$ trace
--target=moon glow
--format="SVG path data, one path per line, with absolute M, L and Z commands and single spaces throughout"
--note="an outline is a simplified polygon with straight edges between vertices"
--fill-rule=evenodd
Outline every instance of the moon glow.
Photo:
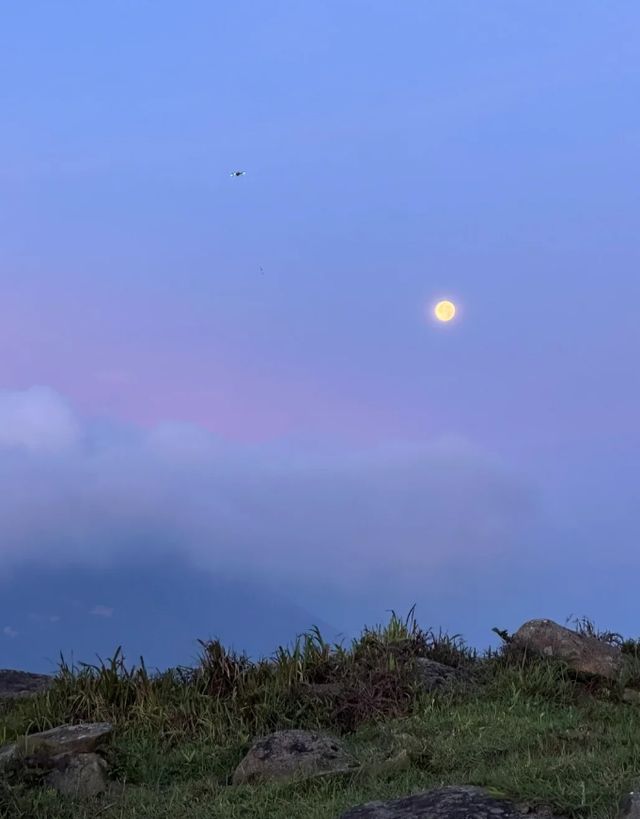
M 436 317 L 439 321 L 446 322 L 450 321 L 454 317 L 456 310 L 455 305 L 450 301 L 444 300 L 439 302 L 435 305 L 434 312 Z

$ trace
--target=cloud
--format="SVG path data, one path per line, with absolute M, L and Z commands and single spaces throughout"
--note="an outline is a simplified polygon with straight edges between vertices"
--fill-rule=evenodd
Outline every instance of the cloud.
M 3 627 L 2 633 L 6 636 L 10 638 L 15 638 L 18 634 L 18 632 L 11 627 L 10 626 L 7 626 Z
M 394 443 L 365 450 L 323 445 L 305 449 L 290 439 L 252 446 L 227 442 L 194 425 L 170 422 L 145 430 L 108 422 L 78 419 L 61 396 L 43 387 L 20 392 L 0 392 L 0 419 L 9 420 L 1 441 L 13 445 L 0 450 L 0 573 L 27 561 L 105 566 L 133 548 L 141 559 L 151 560 L 162 551 L 179 550 L 190 564 L 209 572 L 224 571 L 267 578 L 295 589 L 333 587 L 351 594 L 363 589 L 423 586 L 435 569 L 455 563 L 471 564 L 491 561 L 514 552 L 537 513 L 536 490 L 498 458 L 461 438 L 447 437 L 418 444 Z
M 108 607 L 100 605 L 96 605 L 90 612 L 91 616 L 92 615 L 100 616 L 109 618 L 112 616 L 114 609 Z
M 41 452 L 54 453 L 66 450 L 77 442 L 80 432 L 80 428 L 72 412 L 63 399 L 53 391 L 45 387 L 36 386 L 24 391 L 14 391 L 0 390 L 0 453 L 3 448 L 22 449 L 32 452 Z

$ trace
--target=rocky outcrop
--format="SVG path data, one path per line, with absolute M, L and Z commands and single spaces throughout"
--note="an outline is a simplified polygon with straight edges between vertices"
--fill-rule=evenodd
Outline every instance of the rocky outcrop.
M 303 730 L 294 729 L 278 731 L 256 741 L 234 772 L 232 781 L 234 785 L 270 781 L 282 782 L 300 778 L 306 778 L 355 770 L 359 767 L 358 762 L 346 752 L 339 740 L 327 735 Z

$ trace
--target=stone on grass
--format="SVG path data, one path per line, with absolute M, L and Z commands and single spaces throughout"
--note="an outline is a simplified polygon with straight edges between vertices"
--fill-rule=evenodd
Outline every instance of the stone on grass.
M 42 732 L 22 736 L 14 743 L 0 750 L 0 775 L 18 776 L 36 784 L 48 785 L 63 794 L 90 797 L 103 792 L 107 787 L 106 762 L 94 750 L 113 731 L 110 723 L 81 723 L 73 725 L 64 725 Z
M 111 723 L 80 723 L 62 725 L 46 731 L 22 736 L 14 743 L 0 749 L 0 768 L 19 757 L 27 758 L 37 755 L 44 755 L 53 756 L 66 753 L 91 753 L 112 731 Z
M 624 658 L 620 648 L 595 637 L 578 633 L 547 619 L 534 619 L 523 624 L 511 638 L 511 645 L 525 649 L 536 655 L 564 660 L 574 672 L 599 676 L 609 680 L 618 680 L 624 665 Z
M 476 675 L 470 670 L 460 667 L 453 667 L 428 658 L 416 657 L 415 662 L 416 674 L 417 680 L 422 688 L 426 691 L 440 690 L 449 685 L 462 684 L 467 684 L 471 685 L 476 682 Z
M 527 805 L 514 803 L 510 800 L 491 796 L 481 788 L 473 786 L 450 786 L 421 792 L 402 798 L 384 801 L 373 801 L 352 808 L 340 815 L 339 819 L 472 819 L 540 819 L 566 819 L 550 812 L 548 808 L 543 808 L 536 812 L 531 812 Z
M 234 785 L 255 783 L 261 781 L 275 781 L 279 782 L 356 770 L 360 764 L 343 747 L 339 740 L 327 735 L 296 729 L 278 731 L 256 741 L 234 772 L 232 781 Z
M 62 754 L 52 759 L 56 767 L 45 778 L 45 783 L 63 795 L 82 798 L 90 798 L 106 791 L 108 783 L 106 773 L 107 765 L 104 759 L 95 753 L 79 753 L 77 754 Z

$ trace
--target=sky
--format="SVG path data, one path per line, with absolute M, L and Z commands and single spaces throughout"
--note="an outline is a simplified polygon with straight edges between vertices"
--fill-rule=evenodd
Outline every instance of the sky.
M 634 600 L 640 525 L 640 373 L 638 369 L 640 76 L 637 49 L 640 9 L 635 2 L 524 0 L 520 2 L 326 0 L 321 3 L 187 0 L 95 3 L 34 1 L 5 8 L 0 37 L 0 666 L 53 674 L 60 655 L 89 663 L 123 645 L 126 660 L 160 668 L 192 662 L 201 640 L 218 637 L 232 650 L 265 657 L 316 623 L 329 639 L 350 639 L 413 606 L 421 628 L 459 637 L 479 652 L 502 645 L 492 626 L 513 632 L 529 619 L 589 618 L 598 629 L 639 637 Z M 431 308 L 441 298 L 458 307 L 452 322 L 436 322 Z

